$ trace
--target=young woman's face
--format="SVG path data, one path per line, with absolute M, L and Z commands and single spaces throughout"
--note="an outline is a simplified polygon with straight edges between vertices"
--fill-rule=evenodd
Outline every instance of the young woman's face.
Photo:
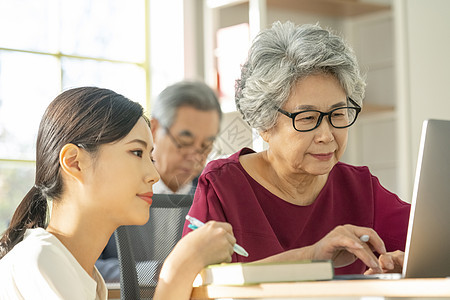
M 141 117 L 134 127 L 126 137 L 119 141 L 101 146 L 92 166 L 87 175 L 89 176 L 85 182 L 86 187 L 89 195 L 93 200 L 94 204 L 99 212 L 99 218 L 105 218 L 118 226 L 122 225 L 145 224 L 148 220 L 152 194 L 152 185 L 159 180 L 159 175 L 152 161 L 153 141 L 152 135 L 149 127 L 144 119 Z

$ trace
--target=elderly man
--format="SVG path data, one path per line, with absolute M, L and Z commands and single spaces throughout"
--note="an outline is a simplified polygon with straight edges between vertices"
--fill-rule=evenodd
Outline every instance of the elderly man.
M 155 100 L 152 107 L 151 129 L 154 140 L 153 160 L 161 179 L 153 187 L 153 193 L 158 194 L 194 194 L 197 183 L 197 179 L 204 167 L 208 156 L 212 149 L 217 133 L 218 135 L 222 112 L 217 97 L 212 89 L 202 82 L 196 81 L 181 81 L 165 88 Z M 113 235 L 95 265 L 107 282 L 118 282 L 121 278 L 116 245 Z
M 152 112 L 151 126 L 155 147 L 153 153 L 156 167 L 162 179 L 153 187 L 153 193 L 172 193 L 185 194 L 194 193 L 196 185 L 196 179 L 203 169 L 208 155 L 212 149 L 215 138 L 219 131 L 219 127 L 222 116 L 220 105 L 215 94 L 205 83 L 184 81 L 172 85 L 163 90 L 153 103 Z

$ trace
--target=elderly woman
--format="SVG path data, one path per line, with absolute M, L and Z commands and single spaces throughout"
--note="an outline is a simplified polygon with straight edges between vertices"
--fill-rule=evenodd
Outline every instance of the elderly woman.
M 243 65 L 236 89 L 236 104 L 244 119 L 254 128 L 268 144 L 267 150 L 257 153 L 247 147 L 228 158 L 210 162 L 201 175 L 190 215 L 203 221 L 214 220 L 230 222 L 237 241 L 250 253 L 247 258 L 234 254 L 233 261 L 285 261 L 301 259 L 333 259 L 337 274 L 399 272 L 402 266 L 410 206 L 385 189 L 366 167 L 358 167 L 339 162 L 346 148 L 349 127 L 354 124 L 361 109 L 365 85 L 354 54 L 341 38 L 316 25 L 296 26 L 290 22 L 282 24 L 278 22 L 269 29 L 261 32 L 252 44 L 247 62 Z M 363 235 L 369 235 L 369 242 L 360 241 Z M 186 224 L 184 234 L 190 232 Z

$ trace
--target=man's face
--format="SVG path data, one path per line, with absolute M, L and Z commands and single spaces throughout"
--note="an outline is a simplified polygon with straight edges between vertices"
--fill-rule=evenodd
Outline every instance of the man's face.
M 153 156 L 155 161 L 155 165 L 164 183 L 173 191 L 177 191 L 180 186 L 190 182 L 201 173 L 205 165 L 206 159 L 212 148 L 212 145 L 219 130 L 219 115 L 216 110 L 202 111 L 189 106 L 183 106 L 177 109 L 174 122 L 170 128 L 164 128 L 157 120 L 153 119 L 151 124 L 154 141 L 154 149 Z

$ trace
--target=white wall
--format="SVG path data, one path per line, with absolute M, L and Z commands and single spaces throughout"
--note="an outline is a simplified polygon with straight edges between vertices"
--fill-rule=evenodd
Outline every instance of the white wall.
M 412 134 L 413 163 L 415 163 L 418 151 L 419 141 L 422 121 L 428 118 L 435 118 L 450 119 L 450 1 L 446 0 L 407 0 L 407 17 L 410 75 L 410 94 L 411 116 L 410 123 Z
M 398 95 L 399 99 L 399 134 L 402 141 L 399 151 L 401 159 L 399 167 L 400 171 L 400 180 L 402 184 L 402 193 L 410 197 L 417 159 L 421 128 L 423 120 L 430 118 L 450 119 L 450 58 L 450 0 L 394 0 L 394 6 L 397 32 L 396 34 Z

